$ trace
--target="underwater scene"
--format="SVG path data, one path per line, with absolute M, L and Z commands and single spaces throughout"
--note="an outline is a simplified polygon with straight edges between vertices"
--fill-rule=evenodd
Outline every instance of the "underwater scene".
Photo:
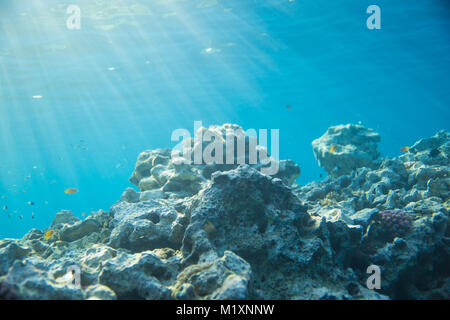
M 0 300 L 395 300 L 448 300 L 450 296 L 450 31 L 450 3 L 445 0 L 336 0 L 1 0 L 0 9 Z

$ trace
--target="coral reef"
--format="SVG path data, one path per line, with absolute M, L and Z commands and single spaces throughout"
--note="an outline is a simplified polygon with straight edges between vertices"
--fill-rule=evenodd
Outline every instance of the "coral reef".
M 404 235 L 410 230 L 412 222 L 412 218 L 404 212 L 400 211 L 395 211 L 387 210 L 379 213 L 381 225 L 388 233 L 395 237 L 399 237 Z
M 13 286 L 9 285 L 6 281 L 2 280 L 0 280 L 0 300 L 16 300 L 17 298 L 17 297 L 15 290 L 11 287 Z
M 138 195 L 128 188 L 123 196 L 131 202 L 137 202 L 137 196 L 141 200 L 145 200 L 174 197 L 178 198 L 191 196 L 197 193 L 207 184 L 214 172 L 234 169 L 241 164 L 248 164 L 257 169 L 276 163 L 278 170 L 276 177 L 281 178 L 285 184 L 292 185 L 300 175 L 300 168 L 291 160 L 284 160 L 278 161 L 269 157 L 267 149 L 257 144 L 256 140 L 245 136 L 245 131 L 239 126 L 231 124 L 198 129 L 195 138 L 188 139 L 183 143 L 189 146 L 188 153 L 185 158 L 181 158 L 182 155 L 173 155 L 172 149 L 159 149 L 142 152 L 138 157 L 135 169 L 130 178 L 130 182 L 139 187 L 142 194 Z M 209 149 L 211 154 L 219 148 L 222 155 L 216 162 L 206 163 L 203 158 L 195 165 L 195 151 L 200 149 L 200 156 Z M 233 145 L 233 152 L 227 160 L 227 150 L 228 145 Z M 245 150 L 244 154 L 239 156 L 238 151 L 240 141 Z M 212 141 L 205 141 L 204 136 L 215 137 Z M 252 164 L 251 157 L 254 153 L 256 162 Z M 183 159 L 192 163 L 186 164 Z
M 373 131 L 357 125 L 331 127 L 324 136 L 314 141 L 314 152 L 319 162 L 330 174 L 326 179 L 303 186 L 294 185 L 301 169 L 291 161 L 278 161 L 280 171 L 273 176 L 260 173 L 261 164 L 181 164 L 169 148 L 140 153 L 130 181 L 139 187 L 139 192 L 129 187 L 108 212 L 99 211 L 80 221 L 68 210 L 57 213 L 50 227 L 44 230 L 31 229 L 22 239 L 0 239 L 0 280 L 3 287 L 21 299 L 349 299 L 449 299 L 450 278 L 449 181 L 450 134 L 443 131 L 428 139 L 419 140 L 407 153 L 395 158 L 380 158 L 376 145 L 381 138 Z M 371 290 L 366 287 L 367 267 L 373 264 L 381 267 L 381 290 Z M 228 128 L 239 129 L 234 124 L 200 129 L 223 133 Z M 206 147 L 210 144 L 193 138 L 189 145 Z M 79 270 L 80 282 L 77 286 L 71 271 Z M 54 236 L 47 239 L 44 233 L 54 229 Z
M 364 278 L 367 265 L 378 264 L 382 271 L 382 292 L 393 298 L 422 299 L 435 298 L 448 299 L 449 269 L 450 262 L 449 198 L 449 153 L 450 137 L 449 133 L 442 131 L 430 138 L 420 140 L 411 147 L 410 151 L 396 158 L 384 158 L 377 164 L 373 163 L 371 168 L 363 167 L 353 170 L 350 174 L 337 177 L 328 177 L 323 181 L 296 188 L 296 192 L 300 198 L 305 199 L 313 207 L 309 212 L 313 215 L 328 216 L 332 213 L 347 224 L 354 224 L 362 227 L 363 236 L 357 248 L 353 249 L 336 241 L 337 255 L 359 275 L 360 279 Z M 380 212 L 401 212 L 399 221 L 405 221 L 405 229 L 399 226 L 396 233 L 385 232 L 398 223 L 380 223 Z M 433 150 L 440 150 L 438 156 Z
M 320 166 L 324 168 L 330 175 L 336 177 L 350 173 L 357 168 L 365 167 L 372 168 L 376 167 L 379 154 L 377 145 L 380 140 L 380 136 L 372 130 L 359 125 L 347 124 L 330 127 L 323 136 L 313 141 L 312 143 L 314 154 Z

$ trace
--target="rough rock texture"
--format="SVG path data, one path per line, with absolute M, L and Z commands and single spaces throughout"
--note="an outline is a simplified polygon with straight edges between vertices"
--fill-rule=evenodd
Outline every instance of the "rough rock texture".
M 198 193 L 208 182 L 214 172 L 234 169 L 240 164 L 249 164 L 255 168 L 267 167 L 270 163 L 275 163 L 279 169 L 275 175 L 291 186 L 300 175 L 300 168 L 292 160 L 285 160 L 277 161 L 269 157 L 266 149 L 252 142 L 251 138 L 245 136 L 245 132 L 240 126 L 229 124 L 221 126 L 212 126 L 207 129 L 202 127 L 198 131 L 195 138 L 189 139 L 184 143 L 190 147 L 186 161 L 181 158 L 183 152 L 175 156 L 171 149 L 160 149 L 142 152 L 139 156 L 133 173 L 129 181 L 139 187 L 140 194 L 131 189 L 127 189 L 122 196 L 122 199 L 131 202 L 144 201 L 155 199 L 173 197 L 179 198 L 191 196 Z M 200 155 L 209 154 L 215 155 L 214 147 L 222 153 L 223 157 L 212 163 L 205 161 L 204 156 L 199 163 L 195 158 L 195 150 L 201 150 Z M 235 144 L 234 152 L 231 156 L 232 161 L 227 161 L 227 145 Z M 245 148 L 243 156 L 239 158 L 238 149 L 238 141 L 242 141 Z M 256 156 L 256 163 L 251 163 L 251 155 L 253 151 Z M 214 137 L 207 141 L 205 137 Z M 267 155 L 267 160 L 263 155 Z
M 355 169 L 363 167 L 373 168 L 377 166 L 377 161 L 379 154 L 377 145 L 380 140 L 380 136 L 372 130 L 359 125 L 347 124 L 330 127 L 323 136 L 313 141 L 312 143 L 314 154 L 320 166 L 324 168 L 331 176 L 337 177 L 342 175 L 351 173 Z
M 213 173 L 211 185 L 199 194 L 191 210 L 191 220 L 184 237 L 182 251 L 186 262 L 194 261 L 207 262 L 223 255 L 227 250 L 231 250 L 250 263 L 254 276 L 248 298 L 291 299 L 319 299 L 325 294 L 315 289 L 325 287 L 340 298 L 351 298 L 348 294 L 338 288 L 345 288 L 348 283 L 357 281 L 354 275 L 346 270 L 334 270 L 334 260 L 330 243 L 325 235 L 329 228 L 322 220 L 313 220 L 307 212 L 308 208 L 280 179 L 263 175 L 249 166 L 244 165 L 230 171 Z M 372 292 L 358 286 L 358 292 L 367 298 L 372 296 Z M 382 298 L 375 293 L 373 297 Z M 345 232 L 351 233 L 350 227 Z
M 109 245 L 115 248 L 125 248 L 134 252 L 139 252 L 147 249 L 164 248 L 170 248 L 179 249 L 183 238 L 184 232 L 188 222 L 185 215 L 177 211 L 171 202 L 167 202 L 154 200 L 146 202 L 134 203 L 120 202 L 112 207 L 111 211 L 114 216 L 113 223 L 113 227 L 110 238 Z
M 177 266 L 171 266 L 170 262 L 160 258 L 156 253 L 149 251 L 145 251 L 140 253 L 130 255 L 121 251 L 116 257 L 105 262 L 102 266 L 102 270 L 99 275 L 98 281 L 103 285 L 113 290 L 117 295 L 119 299 L 169 299 L 171 291 L 167 287 L 163 285 L 164 280 L 174 277 Z
M 367 266 L 373 263 L 381 266 L 382 276 L 382 292 L 393 298 L 424 299 L 434 298 L 449 299 L 450 254 L 449 201 L 449 180 L 450 176 L 449 159 L 450 134 L 446 132 L 441 131 L 432 137 L 420 140 L 411 147 L 410 151 L 394 159 L 386 158 L 375 169 L 359 168 L 346 175 L 335 178 L 329 177 L 323 181 L 296 188 L 297 195 L 308 202 L 312 208 L 309 212 L 313 215 L 324 216 L 324 212 L 337 212 L 343 222 L 361 226 L 363 233 L 362 240 L 355 250 L 336 242 L 337 254 L 342 256 L 346 266 L 352 267 L 362 280 L 366 276 L 365 271 Z M 402 211 L 412 222 L 409 232 L 396 239 L 379 215 L 384 211 Z
M 292 185 L 299 173 L 298 167 L 291 161 L 280 161 L 280 172 L 273 176 L 262 174 L 257 165 L 232 165 L 228 167 L 201 164 L 195 165 L 173 163 L 171 150 L 148 151 L 140 155 L 131 180 L 142 188 L 140 193 L 128 188 L 109 212 L 99 211 L 80 221 L 69 211 L 59 211 L 49 228 L 42 230 L 32 229 L 21 239 L 0 239 L 0 285 L 5 295 L 22 299 L 353 299 L 450 299 L 449 177 L 450 134 L 441 131 L 434 137 L 417 142 L 408 153 L 392 159 L 377 160 L 376 143 L 379 139 L 378 135 L 359 126 L 339 126 L 329 131 L 334 140 L 341 133 L 350 146 L 367 146 L 365 154 L 372 154 L 370 165 L 360 166 L 362 157 L 356 157 L 347 174 L 340 173 L 304 186 Z M 370 290 L 366 287 L 367 267 L 374 264 L 381 268 L 381 290 Z M 333 155 L 336 161 L 350 159 L 348 153 L 338 150 Z M 55 234 L 47 240 L 43 234 L 52 229 Z M 80 282 L 77 286 L 75 270 L 79 270 Z M 212 128 L 220 132 L 229 125 Z M 398 222 L 406 227 L 397 232 Z M 351 131 L 358 139 L 349 136 Z
M 172 294 L 175 299 L 218 299 L 222 300 L 235 299 L 241 300 L 248 298 L 248 284 L 251 278 L 251 267 L 246 261 L 230 251 L 225 251 L 222 257 L 206 262 L 190 265 L 178 274 L 177 281 L 172 289 Z
M 14 289 L 11 288 L 13 287 L 6 282 L 7 281 L 1 280 L 0 281 L 0 300 L 16 300 L 17 298 L 17 294 Z

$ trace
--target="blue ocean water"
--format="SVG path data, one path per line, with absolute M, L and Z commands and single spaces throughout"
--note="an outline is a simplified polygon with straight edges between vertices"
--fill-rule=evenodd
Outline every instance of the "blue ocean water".
M 70 209 L 80 218 L 82 213 L 110 207 L 131 184 L 128 180 L 138 154 L 143 150 L 175 146 L 170 139 L 172 131 L 178 128 L 193 130 L 193 122 L 198 119 L 203 125 L 237 123 L 245 129 L 280 129 L 280 158 L 293 158 L 302 168 L 301 185 L 320 178 L 324 171 L 317 166 L 310 143 L 333 125 L 360 122 L 381 134 L 380 152 L 387 156 L 397 156 L 400 148 L 449 127 L 450 86 L 448 79 L 450 71 L 450 6 L 446 0 L 376 0 L 372 1 L 282 0 L 154 0 L 74 0 L 68 1 L 46 0 L 4 0 L 0 5 L 0 207 L 7 206 L 7 210 L 0 209 L 0 238 L 20 237 L 30 229 L 47 227 L 58 210 Z M 366 27 L 367 7 L 373 3 L 381 7 L 381 30 L 370 30 Z M 81 10 L 81 29 L 72 31 L 66 27 L 67 6 L 76 4 Z M 80 190 L 77 194 L 67 195 L 63 191 L 71 186 Z

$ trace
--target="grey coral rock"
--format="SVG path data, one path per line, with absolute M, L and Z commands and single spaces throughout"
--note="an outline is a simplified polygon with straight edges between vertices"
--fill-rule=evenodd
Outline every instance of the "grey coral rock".
M 175 284 L 173 292 L 176 299 L 213 299 L 222 300 L 237 299 L 242 300 L 248 298 L 248 287 L 251 277 L 251 267 L 246 261 L 230 251 L 225 251 L 223 256 L 210 261 L 191 265 L 179 273 L 177 277 L 177 283 Z
M 135 191 L 134 189 L 129 187 L 123 193 L 120 200 L 133 203 L 139 202 L 140 198 L 140 193 Z
M 112 207 L 111 210 L 114 215 L 113 229 L 110 238 L 110 245 L 115 248 L 125 248 L 135 252 L 166 247 L 175 248 L 180 247 L 186 225 L 186 220 L 185 215 L 176 211 L 176 209 L 169 204 L 152 201 L 134 203 L 120 202 Z
M 31 252 L 30 248 L 22 244 L 18 241 L 13 239 L 7 239 L 3 240 L 0 240 L 0 275 L 6 274 L 14 262 L 23 258 L 27 256 Z
M 160 149 L 142 152 L 138 157 L 130 182 L 138 186 L 141 192 L 139 201 L 145 201 L 170 197 L 189 197 L 198 193 L 209 181 L 213 172 L 233 170 L 241 163 L 246 163 L 257 169 L 267 168 L 270 164 L 278 169 L 274 175 L 288 185 L 292 185 L 300 175 L 300 167 L 291 160 L 284 160 L 278 161 L 269 157 L 266 149 L 256 143 L 252 143 L 250 137 L 245 136 L 245 132 L 239 125 L 225 124 L 221 126 L 212 125 L 208 128 L 200 128 L 194 138 L 184 142 L 191 147 L 186 159 L 174 154 L 170 149 Z M 213 146 L 219 148 L 224 157 L 212 163 L 207 162 L 202 158 L 199 163 L 196 159 L 195 153 L 200 147 L 201 155 L 208 150 L 213 150 Z M 137 196 L 132 190 L 127 189 L 122 196 L 123 200 L 130 202 L 137 202 Z M 231 164 L 227 158 L 228 143 L 233 145 L 234 154 L 231 155 Z M 243 143 L 245 153 L 241 157 L 237 152 L 239 141 Z M 205 142 L 204 136 L 217 137 Z M 252 155 L 254 155 L 256 162 L 251 164 Z
M 344 299 L 449 299 L 450 230 L 449 225 L 449 133 L 442 131 L 413 145 L 412 151 L 395 158 L 379 158 L 376 145 L 380 137 L 368 129 L 358 126 L 339 126 L 332 129 L 318 145 L 325 150 L 340 141 L 335 155 L 347 157 L 348 161 L 345 171 L 336 171 L 323 180 L 302 186 L 293 185 L 301 170 L 291 161 L 279 161 L 280 172 L 272 176 L 261 173 L 258 165 L 179 164 L 173 161 L 170 149 L 147 151 L 139 156 L 131 181 L 141 187 L 141 191 L 126 190 L 119 201 L 107 212 L 101 210 L 80 221 L 69 211 L 58 212 L 50 227 L 43 230 L 32 229 L 21 239 L 0 239 L 0 280 L 21 299 Z M 400 237 L 387 236 L 378 213 L 385 210 L 401 211 L 413 220 L 410 230 Z M 380 265 L 382 272 L 382 290 L 370 290 L 366 288 L 367 267 L 372 264 Z M 80 269 L 81 286 L 73 286 L 67 271 L 74 266 Z M 209 127 L 216 133 L 237 126 L 233 125 Z M 54 229 L 57 236 L 45 239 L 44 232 Z M 193 139 L 192 144 L 199 146 L 200 141 Z M 362 155 L 353 149 L 360 148 Z
M 169 269 L 166 262 L 161 259 L 153 252 L 144 252 L 137 254 L 120 253 L 114 258 L 109 260 L 103 265 L 103 269 L 99 276 L 99 283 L 112 289 L 117 294 L 119 299 L 133 299 L 137 298 L 152 299 L 169 299 L 171 291 L 161 283 L 158 279 L 165 279 L 171 277 Z
M 72 212 L 68 210 L 62 210 L 56 214 L 51 224 L 51 227 L 55 227 L 59 226 L 63 224 L 67 224 L 70 225 L 75 223 L 79 221 L 79 218 L 75 217 L 73 213 L 74 212 Z
M 73 299 L 78 300 L 83 299 L 83 293 L 79 287 L 68 285 L 68 283 L 52 275 L 50 271 L 43 268 L 39 268 L 27 261 L 23 261 L 17 260 L 8 272 L 7 281 L 14 288 L 20 298 L 25 299 L 59 300 L 62 299 Z
M 375 168 L 377 165 L 377 161 L 380 155 L 378 151 L 378 144 L 380 140 L 379 134 L 370 129 L 360 125 L 350 124 L 345 125 L 340 125 L 328 128 L 325 134 L 312 142 L 314 154 L 320 166 L 324 168 L 331 176 L 336 177 L 343 175 L 349 174 L 354 170 L 362 167 Z M 337 149 L 333 152 L 330 151 L 332 147 Z
M 99 223 L 96 219 L 88 218 L 77 222 L 72 225 L 64 226 L 61 231 L 61 240 L 70 242 L 74 241 L 90 234 L 94 232 L 99 231 L 100 227 Z
M 373 263 L 380 265 L 382 272 L 382 293 L 387 293 L 391 298 L 412 299 L 423 299 L 434 295 L 447 299 L 445 285 L 449 276 L 448 267 L 450 261 L 448 215 L 450 206 L 448 194 L 449 178 L 450 173 L 447 147 L 450 142 L 450 134 L 441 130 L 433 137 L 420 140 L 411 147 L 410 151 L 396 158 L 386 158 L 373 169 L 365 167 L 354 170 L 349 174 L 335 178 L 329 177 L 323 181 L 296 189 L 300 198 L 307 199 L 313 210 L 318 212 L 327 208 L 338 207 L 349 212 L 348 216 L 363 228 L 363 236 L 356 250 L 349 250 L 345 247 L 340 247 L 336 255 L 344 257 L 348 264 L 352 266 L 361 279 L 366 276 L 364 268 Z M 388 237 L 377 217 L 377 213 L 386 210 L 399 210 L 404 212 L 414 220 L 411 230 L 401 238 Z

